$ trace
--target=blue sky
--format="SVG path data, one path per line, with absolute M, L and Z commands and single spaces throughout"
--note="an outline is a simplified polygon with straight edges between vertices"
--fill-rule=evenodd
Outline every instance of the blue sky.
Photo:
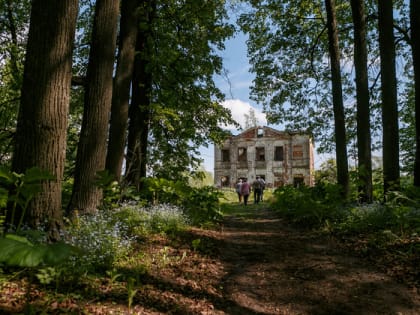
M 245 114 L 249 114 L 251 108 L 253 109 L 260 125 L 267 125 L 265 116 L 255 102 L 251 101 L 249 98 L 250 87 L 254 78 L 253 74 L 249 73 L 249 64 L 247 56 L 246 37 L 243 33 L 239 33 L 233 38 L 225 42 L 226 48 L 221 54 L 226 72 L 226 76 L 216 76 L 215 81 L 220 90 L 226 95 L 226 100 L 222 105 L 231 110 L 232 116 L 241 126 L 244 126 L 245 118 Z M 213 172 L 214 166 L 214 146 L 209 144 L 209 148 L 201 148 L 201 156 L 204 160 L 204 166 L 207 171 Z M 226 127 L 234 133 L 238 133 L 232 126 Z

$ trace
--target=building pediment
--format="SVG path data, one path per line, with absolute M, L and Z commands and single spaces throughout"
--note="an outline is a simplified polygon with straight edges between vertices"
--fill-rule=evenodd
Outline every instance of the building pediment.
M 250 128 L 235 136 L 233 138 L 238 140 L 241 139 L 252 139 L 261 137 L 268 138 L 288 139 L 294 134 L 292 133 L 283 131 L 279 131 L 269 127 L 265 126 L 261 127 L 260 126 L 258 127 L 254 127 Z

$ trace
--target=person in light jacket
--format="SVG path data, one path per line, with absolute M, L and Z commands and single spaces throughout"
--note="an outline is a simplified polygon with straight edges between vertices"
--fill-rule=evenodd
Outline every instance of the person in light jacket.
M 242 194 L 241 190 L 242 184 L 243 184 L 242 179 L 239 179 L 236 185 L 236 188 L 235 189 L 237 193 L 238 197 L 239 203 L 242 203 Z
M 244 179 L 244 180 L 241 187 L 241 193 L 243 197 L 244 205 L 246 206 L 248 204 L 248 200 L 251 189 L 250 185 L 247 181 L 247 179 Z

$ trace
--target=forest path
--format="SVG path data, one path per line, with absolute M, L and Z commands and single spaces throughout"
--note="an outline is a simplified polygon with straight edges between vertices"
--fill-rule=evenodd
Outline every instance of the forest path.
M 399 283 L 358 258 L 353 257 L 339 249 L 327 236 L 308 231 L 297 230 L 285 224 L 270 210 L 261 205 L 237 206 L 241 214 L 235 213 L 225 218 L 223 229 L 219 238 L 224 241 L 220 251 L 226 274 L 223 279 L 223 297 L 230 301 L 230 308 L 226 309 L 226 314 L 404 314 L 420 314 L 420 298 L 417 291 Z
M 152 235 L 138 243 L 138 247 L 127 259 L 129 263 L 115 271 L 121 275 L 121 281 L 100 277 L 73 287 L 70 293 L 65 283 L 54 289 L 38 285 L 31 288 L 30 301 L 33 312 L 27 314 L 164 315 L 282 315 L 375 315 L 383 314 L 404 315 L 420 314 L 420 297 L 418 289 L 389 276 L 367 261 L 352 255 L 327 235 L 292 227 L 270 210 L 265 203 L 257 205 L 227 205 L 230 215 L 225 215 L 220 226 L 214 229 L 190 228 L 169 237 L 164 234 Z M 25 306 L 27 282 L 25 278 L 0 282 L 0 314 L 22 314 Z M 136 281 L 135 290 L 130 291 L 125 280 L 130 278 Z M 127 304 L 129 292 L 133 293 L 131 309 Z

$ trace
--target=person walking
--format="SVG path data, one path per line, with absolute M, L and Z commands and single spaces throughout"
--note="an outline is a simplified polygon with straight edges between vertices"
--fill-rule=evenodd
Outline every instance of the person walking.
M 243 201 L 245 206 L 248 204 L 248 200 L 251 189 L 249 182 L 248 184 L 246 177 L 243 181 L 241 188 L 241 193 L 243 197 Z
M 259 176 L 257 176 L 255 180 L 252 184 L 252 188 L 254 193 L 254 204 L 258 204 L 260 202 L 262 187 Z
M 239 179 L 236 185 L 236 189 L 235 189 L 237 193 L 238 197 L 239 203 L 242 203 L 242 194 L 241 190 L 242 184 L 243 184 L 242 179 Z
M 265 186 L 266 184 L 264 179 L 261 177 L 259 177 L 259 180 L 261 184 L 261 191 L 260 200 L 262 203 L 264 194 Z

